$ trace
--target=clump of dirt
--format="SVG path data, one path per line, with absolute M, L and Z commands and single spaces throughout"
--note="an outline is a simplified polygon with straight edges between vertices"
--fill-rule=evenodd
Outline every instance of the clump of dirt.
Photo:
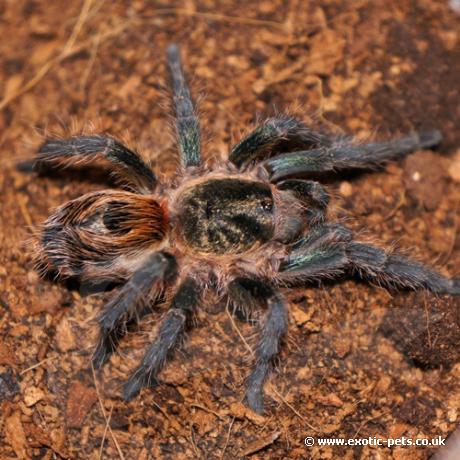
M 431 152 L 422 152 L 412 155 L 405 160 L 404 177 L 404 184 L 409 195 L 415 204 L 432 211 L 437 209 L 445 192 L 448 179 L 446 172 L 438 156 Z
M 422 294 L 410 294 L 404 299 L 398 298 L 383 319 L 380 330 L 387 337 L 391 339 L 399 350 L 416 365 L 424 369 L 443 367 L 449 369 L 460 361 L 460 351 L 458 345 L 460 341 L 460 313 L 458 309 L 458 302 L 449 298 L 438 299 L 430 298 Z M 408 298 L 412 300 L 408 309 Z

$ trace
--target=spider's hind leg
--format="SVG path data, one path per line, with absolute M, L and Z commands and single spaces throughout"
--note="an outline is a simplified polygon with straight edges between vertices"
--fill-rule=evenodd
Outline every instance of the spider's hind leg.
M 156 300 L 161 292 L 159 285 L 172 279 L 176 273 L 176 261 L 170 254 L 158 252 L 151 255 L 146 261 L 119 290 L 115 296 L 108 302 L 99 318 L 100 336 L 98 344 L 93 355 L 93 363 L 96 368 L 101 367 L 116 348 L 118 341 L 126 332 L 126 327 L 129 322 L 137 320 L 144 308 Z
M 272 290 L 270 294 L 267 298 L 267 312 L 265 320 L 261 330 L 259 343 L 256 352 L 256 359 L 254 367 L 247 380 L 246 400 L 249 407 L 257 413 L 263 413 L 263 386 L 275 359 L 279 352 L 282 339 L 286 333 L 288 326 L 288 322 L 287 305 L 282 295 L 277 290 Z
M 249 278 L 237 278 L 228 284 L 228 294 L 230 302 L 238 309 L 247 315 L 262 304 L 266 304 L 267 310 L 260 334 L 259 342 L 256 350 L 254 367 L 247 380 L 245 400 L 250 408 L 257 413 L 263 413 L 263 387 L 268 375 L 279 352 L 281 342 L 287 330 L 288 324 L 287 305 L 281 294 L 268 284 L 262 281 Z
M 112 163 L 113 172 L 136 191 L 147 194 L 152 192 L 156 183 L 156 178 L 154 174 L 138 153 L 129 149 L 118 141 L 108 136 L 90 135 L 92 136 L 77 136 L 67 139 L 49 139 L 42 145 L 37 156 L 36 163 L 38 166 L 42 163 L 47 162 L 54 164 L 66 166 L 72 164 L 86 164 L 100 157 L 104 158 Z
M 195 113 L 189 90 L 182 68 L 179 49 L 176 44 L 171 44 L 167 50 L 167 56 L 172 82 L 173 99 L 176 113 L 176 130 L 181 157 L 181 162 L 184 167 L 193 166 L 198 166 L 201 164 L 200 141 L 200 130 L 198 118 Z
M 170 308 L 162 322 L 159 329 L 158 335 L 155 341 L 148 349 L 143 358 L 141 363 L 125 385 L 123 394 L 124 400 L 130 400 L 137 395 L 142 388 L 155 383 L 157 375 L 163 366 L 168 355 L 178 344 L 187 326 L 191 320 L 200 300 L 200 289 L 196 281 L 191 278 L 186 278 L 180 285 L 174 297 Z

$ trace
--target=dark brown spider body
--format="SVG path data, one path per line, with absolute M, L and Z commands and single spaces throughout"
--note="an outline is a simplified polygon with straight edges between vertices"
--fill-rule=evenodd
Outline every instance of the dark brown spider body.
M 263 410 L 263 386 L 288 327 L 287 303 L 280 290 L 285 287 L 353 272 L 384 285 L 416 289 L 425 288 L 437 293 L 460 295 L 460 281 L 446 277 L 427 266 L 396 253 L 356 240 L 352 232 L 339 223 L 327 221 L 328 192 L 313 176 L 352 168 L 368 169 L 402 157 L 416 150 L 436 146 L 442 138 L 438 131 L 415 133 L 393 141 L 356 145 L 348 140 L 317 133 L 300 121 L 288 116 L 269 118 L 232 148 L 227 159 L 217 167 L 203 166 L 201 157 L 199 125 L 182 71 L 177 46 L 168 48 L 168 61 L 171 72 L 181 166 L 173 185 L 158 186 L 156 177 L 138 154 L 108 136 L 80 136 L 65 140 L 49 140 L 41 147 L 38 160 L 62 164 L 88 162 L 101 157 L 111 162 L 112 169 L 133 192 L 110 190 L 86 194 L 58 208 L 45 223 L 35 249 L 39 271 L 63 278 L 74 278 L 83 283 L 119 285 L 99 318 L 101 336 L 92 360 L 97 367 L 104 364 L 125 332 L 127 323 L 138 321 L 145 306 L 154 306 L 162 298 L 170 300 L 170 308 L 159 326 L 157 338 L 146 352 L 142 361 L 125 386 L 124 397 L 131 400 L 144 386 L 153 385 L 166 359 L 178 344 L 206 293 L 213 289 L 237 310 L 247 311 L 264 304 L 267 308 L 253 369 L 247 381 L 246 402 L 258 413 Z
M 178 205 L 179 212 L 177 217 L 181 230 L 182 235 L 187 244 L 201 252 L 218 254 L 235 253 L 241 253 L 248 250 L 256 244 L 264 244 L 272 238 L 274 229 L 274 205 L 272 193 L 270 187 L 264 183 L 231 178 L 224 179 L 212 179 L 194 186 L 183 192 Z
M 177 192 L 166 191 L 165 196 L 174 197 L 169 201 L 170 229 L 168 247 L 187 269 L 203 285 L 207 285 L 211 279 L 215 279 L 217 292 L 225 292 L 229 283 L 235 278 L 249 272 L 256 278 L 271 280 L 276 278 L 279 260 L 287 254 L 284 242 L 294 240 L 307 225 L 304 216 L 308 210 L 305 204 L 290 191 L 279 190 L 267 181 L 257 178 L 257 169 L 243 175 L 229 172 L 229 168 L 217 173 L 213 171 L 206 172 L 200 177 L 188 177 L 183 179 L 183 186 L 179 185 Z

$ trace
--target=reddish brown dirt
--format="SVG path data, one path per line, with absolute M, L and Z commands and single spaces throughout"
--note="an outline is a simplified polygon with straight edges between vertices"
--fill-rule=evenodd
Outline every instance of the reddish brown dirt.
M 0 2 L 0 196 L 0 458 L 151 459 L 219 458 L 328 459 L 427 459 L 436 448 L 394 447 L 305 447 L 305 436 L 351 437 L 446 437 L 456 429 L 460 407 L 459 300 L 422 293 L 390 293 L 380 288 L 351 280 L 291 291 L 290 336 L 278 369 L 267 386 L 267 408 L 265 418 L 250 413 L 240 403 L 251 358 L 241 336 L 253 344 L 251 325 L 231 321 L 221 304 L 198 313 L 198 324 L 183 348 L 160 374 L 163 384 L 127 404 L 119 398 L 121 385 L 142 354 L 152 325 L 157 324 L 162 312 L 155 313 L 142 327 L 146 334 L 133 334 L 122 343 L 121 350 L 99 374 L 93 375 L 89 361 L 97 333 L 94 320 L 103 302 L 102 296 L 83 297 L 77 292 L 40 280 L 32 269 L 32 255 L 25 245 L 33 227 L 43 221 L 54 207 L 85 192 L 106 186 L 104 175 L 70 174 L 44 176 L 18 169 L 18 163 L 32 158 L 45 134 L 76 132 L 95 123 L 96 129 L 129 140 L 153 163 L 157 172 L 170 171 L 175 147 L 169 132 L 170 117 L 165 90 L 167 83 L 164 53 L 168 42 L 180 42 L 195 96 L 201 94 L 200 111 L 206 135 L 205 152 L 225 151 L 258 118 L 288 108 L 308 121 L 312 117 L 336 133 L 344 132 L 364 138 L 386 138 L 419 128 L 438 127 L 446 138 L 436 153 L 422 152 L 376 173 L 349 176 L 330 183 L 335 199 L 330 213 L 347 218 L 350 226 L 387 244 L 393 243 L 447 274 L 459 276 L 460 119 L 460 18 L 445 1 L 311 1 L 215 2 L 117 1 L 60 2 L 20 0 Z

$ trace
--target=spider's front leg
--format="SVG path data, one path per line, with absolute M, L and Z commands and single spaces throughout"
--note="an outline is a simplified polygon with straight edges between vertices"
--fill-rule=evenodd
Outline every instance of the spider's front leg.
M 77 136 L 67 139 L 49 139 L 42 145 L 36 159 L 37 165 L 44 162 L 65 166 L 73 164 L 86 164 L 95 160 L 99 157 L 107 160 L 112 163 L 113 173 L 116 175 L 125 183 L 138 192 L 147 194 L 152 192 L 156 183 L 156 178 L 154 174 L 138 153 L 129 149 L 118 141 L 108 136 L 93 135 L 91 136 Z
M 347 270 L 357 270 L 363 277 L 373 279 L 389 287 L 394 285 L 401 288 L 418 289 L 425 288 L 435 293 L 443 294 L 460 295 L 460 280 L 447 278 L 431 268 L 425 265 L 392 251 L 386 250 L 364 243 L 353 241 L 351 232 L 337 223 L 317 227 L 312 233 L 294 245 L 290 254 L 280 264 L 278 278 L 281 283 L 305 280 L 332 277 L 340 274 Z
M 394 285 L 415 290 L 425 288 L 435 293 L 441 294 L 460 295 L 460 279 L 449 279 L 433 269 L 423 264 L 389 250 L 385 250 L 368 244 L 357 242 L 351 242 L 346 249 L 347 255 L 352 267 L 364 276 L 378 281 L 388 286 Z
M 246 312 L 248 307 L 254 308 L 263 300 L 267 306 L 267 313 L 261 330 L 260 337 L 256 352 L 254 367 L 246 382 L 246 394 L 245 398 L 248 405 L 252 410 L 258 413 L 263 413 L 263 387 L 268 375 L 279 352 L 282 339 L 288 329 L 288 318 L 286 302 L 281 294 L 267 283 L 245 278 L 237 278 L 229 284 L 229 299 L 235 307 Z
M 123 395 L 125 400 L 130 400 L 137 395 L 142 388 L 156 383 L 157 375 L 163 366 L 168 355 L 178 345 L 187 325 L 190 323 L 194 313 L 200 301 L 200 297 L 201 291 L 197 282 L 191 278 L 186 278 L 179 286 L 175 294 L 170 308 L 165 317 L 160 325 L 158 334 L 156 340 L 148 349 L 143 358 L 141 363 L 125 385 Z
M 180 152 L 181 162 L 184 167 L 195 166 L 199 166 L 201 162 L 200 130 L 198 118 L 196 116 L 190 93 L 183 71 L 181 62 L 179 49 L 176 44 L 172 44 L 168 47 L 167 54 L 168 64 L 171 76 L 172 82 L 173 99 L 176 113 L 176 131 Z

